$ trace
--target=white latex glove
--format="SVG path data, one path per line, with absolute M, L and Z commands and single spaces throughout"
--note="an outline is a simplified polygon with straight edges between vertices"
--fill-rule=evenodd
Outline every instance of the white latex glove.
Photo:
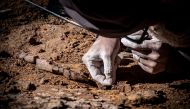
M 160 40 L 155 37 L 153 33 L 150 33 L 148 30 L 149 36 L 151 38 L 143 40 L 143 42 L 139 44 L 127 39 L 128 38 L 122 38 L 121 41 L 126 47 L 130 47 L 132 50 L 133 57 L 138 63 L 142 69 L 149 73 L 154 74 L 165 71 L 169 56 L 168 56 L 170 51 L 169 48 L 170 47 L 166 44 L 163 44 Z M 143 32 L 142 30 L 140 31 L 127 36 L 130 38 L 136 40 L 140 39 L 141 36 Z
M 103 85 L 111 85 L 115 82 L 116 78 L 116 71 L 117 67 L 116 58 L 119 51 L 120 45 L 120 39 L 116 38 L 108 38 L 100 36 L 97 39 L 88 51 L 83 57 L 82 59 L 85 64 L 87 67 L 90 73 L 92 78 L 98 82 Z

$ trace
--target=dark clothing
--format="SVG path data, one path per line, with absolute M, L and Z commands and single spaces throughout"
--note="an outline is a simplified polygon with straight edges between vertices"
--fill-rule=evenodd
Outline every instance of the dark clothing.
M 186 28 L 188 23 L 189 24 L 190 24 L 189 20 L 190 18 L 186 16 L 188 12 L 189 13 L 190 8 L 188 4 L 189 4 L 187 0 L 143 0 L 113 1 L 105 2 L 102 0 L 68 0 L 60 0 L 60 1 L 68 15 L 72 17 L 73 19 L 74 20 L 89 30 L 109 37 L 109 35 L 114 36 L 114 35 L 119 36 L 123 36 L 127 34 L 131 34 L 139 29 L 145 28 L 143 27 L 149 25 L 150 21 L 153 22 L 157 21 L 168 22 L 167 27 L 168 27 L 172 30 L 176 31 L 176 27 L 180 26 L 180 28 L 177 28 L 180 32 L 182 27 Z M 145 21 L 149 21 L 149 23 L 147 22 Z M 172 27 L 175 26 L 175 28 Z
M 121 37 L 132 33 L 144 28 L 144 27 L 149 26 L 156 24 L 154 27 L 149 30 L 154 32 L 160 40 L 178 49 L 179 48 L 181 54 L 183 55 L 183 51 L 188 57 L 190 60 L 190 53 L 188 52 L 190 47 L 190 18 L 188 14 L 190 13 L 190 6 L 188 0 L 143 0 L 111 1 L 105 2 L 97 0 L 60 0 L 60 1 L 66 12 L 72 19 L 81 25 L 85 28 L 91 31 L 107 37 Z
M 145 4 L 139 3 L 143 1 L 139 0 L 132 0 L 129 5 L 128 3 L 127 5 L 124 1 L 117 2 L 113 1 L 109 1 L 109 3 L 105 2 L 107 3 L 97 0 L 88 0 L 90 1 L 82 0 L 60 0 L 64 8 L 68 15 L 72 17 L 73 19 L 84 27 L 94 32 L 105 35 L 109 36 L 110 35 L 122 36 L 126 35 L 130 30 L 130 33 L 134 32 L 141 26 L 139 26 L 144 19 L 145 13 L 147 15 L 146 10 L 151 7 L 144 3 Z M 151 3 L 155 0 L 148 0 L 149 2 L 152 1 Z M 157 3 L 153 3 L 157 5 L 159 4 Z M 139 2 L 137 5 L 137 1 Z

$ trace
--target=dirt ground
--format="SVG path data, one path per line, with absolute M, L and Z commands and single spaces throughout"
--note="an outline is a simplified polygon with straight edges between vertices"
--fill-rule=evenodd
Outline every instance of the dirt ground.
M 132 108 L 143 109 L 156 108 L 160 109 L 164 108 L 171 109 L 190 109 L 190 74 L 182 72 L 178 73 L 163 73 L 155 75 L 150 75 L 142 71 L 135 61 L 131 58 L 131 54 L 124 48 L 121 48 L 123 59 L 117 71 L 117 83 L 111 87 L 107 88 L 101 86 L 92 80 L 85 66 L 82 62 L 81 58 L 95 40 L 96 39 L 95 34 L 81 28 L 68 23 L 62 20 L 36 8 L 28 4 L 21 0 L 1 0 L 0 6 L 0 10 L 9 9 L 5 12 L 0 11 L 0 109 L 60 109 L 70 108 L 93 109 L 115 109 Z M 37 67 L 35 62 L 31 63 L 25 59 L 19 58 L 22 53 L 35 57 L 38 56 L 38 59 L 45 60 L 48 64 L 61 67 L 64 71 L 60 73 L 53 71 L 47 71 L 41 70 Z M 36 0 L 35 2 L 47 8 L 47 0 Z

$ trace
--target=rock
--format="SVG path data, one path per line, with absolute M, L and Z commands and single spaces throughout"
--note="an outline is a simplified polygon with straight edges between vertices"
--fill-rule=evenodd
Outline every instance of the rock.
M 21 59 L 23 59 L 26 55 L 27 57 L 27 53 L 23 52 L 21 54 L 20 53 L 18 57 Z
M 99 102 L 91 102 L 91 105 L 95 107 L 101 107 L 103 105 Z
M 90 109 L 91 107 L 91 105 L 89 104 L 81 103 L 74 108 L 79 109 Z
M 137 93 L 133 94 L 130 94 L 127 98 L 130 103 L 135 104 L 140 104 L 142 99 L 142 96 L 139 94 L 135 94 Z
M 50 63 L 43 59 L 37 59 L 36 62 L 36 67 L 39 69 L 52 72 L 53 66 L 49 64 Z
M 47 79 L 42 78 L 40 81 L 40 84 L 45 84 L 49 82 L 49 80 Z
M 66 104 L 70 106 L 72 109 L 76 109 L 76 106 L 80 105 L 79 104 L 78 102 L 74 101 L 71 102 L 67 101 L 66 100 Z
M 70 70 L 66 69 L 65 68 L 63 76 L 64 75 L 67 79 L 71 79 L 70 78 L 71 75 Z
M 34 96 L 34 100 L 40 100 L 41 98 L 36 96 L 35 98 Z
M 128 101 L 134 105 L 147 104 L 158 104 L 164 102 L 166 99 L 163 92 L 162 93 L 159 91 L 150 90 L 146 90 L 146 91 L 139 92 L 131 94 L 127 97 Z
M 59 67 L 57 66 L 53 66 L 53 71 L 58 72 L 59 71 Z
M 144 99 L 149 100 L 154 99 L 152 98 L 157 98 L 159 96 L 155 93 L 157 92 L 152 90 L 146 90 L 148 91 L 144 91 L 142 94 Z
M 35 57 L 31 56 L 28 55 L 24 57 L 24 60 L 31 63 L 34 63 L 34 58 Z
M 52 71 L 52 73 L 59 75 L 61 75 L 63 74 L 59 72 L 59 67 L 57 66 L 53 66 Z
M 62 74 L 64 73 L 64 69 L 63 68 L 59 68 L 59 73 L 63 73 Z

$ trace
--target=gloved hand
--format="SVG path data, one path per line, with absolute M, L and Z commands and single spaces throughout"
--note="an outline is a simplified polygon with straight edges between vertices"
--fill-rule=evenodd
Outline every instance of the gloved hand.
M 154 74 L 165 71 L 166 69 L 167 64 L 169 56 L 170 48 L 169 50 L 169 45 L 163 43 L 158 39 L 156 38 L 154 34 L 148 31 L 149 37 L 149 39 L 144 39 L 142 43 L 139 44 L 126 38 L 122 38 L 121 41 L 126 47 L 130 47 L 132 50 L 133 58 L 137 61 L 138 61 L 139 66 L 145 71 L 149 73 Z M 137 32 L 127 36 L 128 37 L 134 40 L 139 40 L 143 32 L 142 30 L 141 30 Z
M 103 85 L 111 85 L 115 82 L 116 78 L 116 73 L 117 65 L 116 58 L 119 51 L 120 45 L 120 39 L 118 38 L 108 38 L 100 36 L 97 39 L 88 51 L 83 57 L 82 59 L 85 64 L 87 67 L 90 73 L 92 78 L 98 82 Z

